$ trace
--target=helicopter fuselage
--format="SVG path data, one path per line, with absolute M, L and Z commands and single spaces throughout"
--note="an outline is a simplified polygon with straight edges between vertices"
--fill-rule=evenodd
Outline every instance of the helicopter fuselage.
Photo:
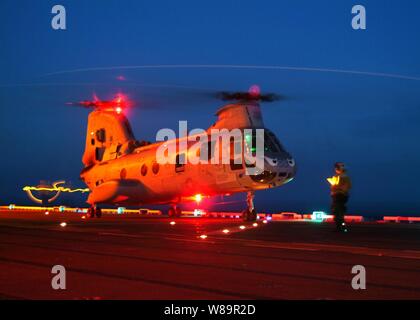
M 193 163 L 179 160 L 188 158 L 188 153 L 199 152 L 194 146 L 194 139 L 178 138 L 152 144 L 142 144 L 135 140 L 130 126 L 124 115 L 111 111 L 94 110 L 89 116 L 85 152 L 82 160 L 85 166 L 80 175 L 91 191 L 87 202 L 93 205 L 99 204 L 130 205 L 177 203 L 192 200 L 198 195 L 202 197 L 240 193 L 278 187 L 287 183 L 293 179 L 296 171 L 295 161 L 272 132 L 264 127 L 259 105 L 255 103 L 227 105 L 218 111 L 219 120 L 206 132 L 216 129 L 230 130 L 235 129 L 243 133 L 247 130 L 259 130 L 263 132 L 262 146 L 264 151 L 263 156 L 263 166 L 249 175 L 250 164 L 245 160 L 245 150 L 239 156 L 241 160 L 239 164 L 232 158 L 228 161 L 221 161 L 223 148 L 212 148 L 219 143 L 209 136 L 206 154 L 201 153 L 200 158 L 207 158 L 207 162 Z M 184 151 L 176 147 L 170 156 L 174 161 L 167 163 L 162 163 L 158 156 L 160 147 L 172 144 L 178 146 L 183 143 L 186 147 Z M 244 137 L 239 141 L 243 150 L 252 145 L 249 140 L 257 140 L 254 136 Z

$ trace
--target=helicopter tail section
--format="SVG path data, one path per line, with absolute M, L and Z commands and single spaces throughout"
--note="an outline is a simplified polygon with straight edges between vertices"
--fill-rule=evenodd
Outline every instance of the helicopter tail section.
M 85 149 L 82 161 L 86 168 L 87 167 L 105 161 L 115 159 L 122 155 L 130 153 L 132 151 L 136 141 L 130 125 L 127 118 L 121 113 L 106 110 L 94 110 L 89 115 L 87 128 Z

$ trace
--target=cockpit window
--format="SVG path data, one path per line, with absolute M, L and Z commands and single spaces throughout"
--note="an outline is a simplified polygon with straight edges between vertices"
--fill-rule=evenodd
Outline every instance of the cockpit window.
M 264 151 L 267 152 L 273 153 L 275 152 L 279 152 L 279 149 L 275 143 L 275 142 L 270 134 L 266 131 L 264 133 Z
M 286 151 L 284 149 L 274 134 L 270 131 L 266 129 L 264 131 L 264 152 L 273 153 L 282 152 Z M 255 131 L 254 133 L 253 131 L 252 135 L 245 135 L 245 142 L 247 146 L 253 154 L 256 153 L 257 149 L 257 139 L 259 138 Z
M 255 154 L 257 150 L 257 136 L 256 132 L 253 131 L 251 135 L 249 134 L 245 134 L 245 147 L 247 148 L 248 152 L 250 152 L 253 154 Z
M 271 131 L 266 129 L 265 132 L 269 136 L 271 140 L 275 145 L 279 152 L 286 152 L 285 148 L 283 146 L 275 135 Z

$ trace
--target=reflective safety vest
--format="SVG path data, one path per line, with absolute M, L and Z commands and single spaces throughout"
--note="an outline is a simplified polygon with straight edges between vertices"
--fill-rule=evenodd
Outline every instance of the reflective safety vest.
M 336 183 L 331 185 L 331 195 L 341 194 L 346 195 L 348 195 L 352 185 L 351 186 L 351 181 L 349 177 L 344 173 L 340 175 L 336 175 L 332 178 L 336 181 Z

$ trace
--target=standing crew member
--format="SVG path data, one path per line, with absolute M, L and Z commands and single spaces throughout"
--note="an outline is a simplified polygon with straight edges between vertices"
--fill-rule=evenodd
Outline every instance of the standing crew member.
M 334 215 L 336 227 L 338 231 L 343 232 L 347 232 L 344 219 L 345 214 L 347 209 L 346 206 L 349 196 L 349 191 L 351 188 L 351 180 L 347 175 L 344 163 L 340 162 L 336 162 L 334 166 L 336 175 L 333 178 L 329 179 L 331 186 L 331 195 L 332 199 L 331 210 Z

